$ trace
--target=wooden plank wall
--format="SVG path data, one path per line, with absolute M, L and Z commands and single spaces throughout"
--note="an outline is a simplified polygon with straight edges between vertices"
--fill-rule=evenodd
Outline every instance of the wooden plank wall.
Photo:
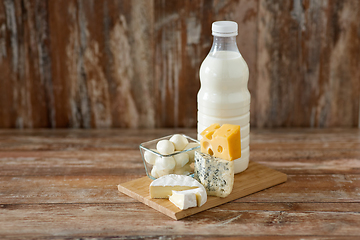
M 229 0 L 197 1 L 155 0 L 0 0 L 0 128 L 60 128 L 64 127 L 81 128 L 101 128 L 116 127 L 129 128 L 196 127 L 196 95 L 200 86 L 198 70 L 212 44 L 211 23 L 216 20 L 236 20 L 239 26 L 238 46 L 250 68 L 249 88 L 252 94 L 251 113 L 251 127 L 359 127 L 360 74 L 360 1 L 348 0 L 292 0 Z

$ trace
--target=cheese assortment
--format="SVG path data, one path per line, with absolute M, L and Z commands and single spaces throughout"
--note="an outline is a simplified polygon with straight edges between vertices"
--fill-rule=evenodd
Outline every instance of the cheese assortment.
M 199 147 L 199 144 L 196 142 L 189 142 L 188 138 L 194 140 L 181 134 L 175 134 L 170 137 L 164 137 L 167 139 L 161 139 L 154 144 L 153 143 L 150 145 L 157 148 L 149 148 L 139 145 L 143 155 L 144 163 L 149 170 L 148 175 L 156 179 L 162 176 L 174 173 L 184 175 L 188 175 L 192 173 L 193 169 L 190 164 L 194 162 L 194 150 L 187 150 Z
M 175 195 L 172 199 L 177 205 L 182 206 L 186 206 L 193 205 L 187 202 L 192 198 L 188 196 L 177 196 L 180 195 L 194 195 L 197 201 L 197 206 L 202 206 L 207 200 L 207 196 L 206 191 L 203 185 L 193 178 L 189 176 L 179 175 L 174 174 L 170 174 L 161 177 L 153 181 L 150 185 L 149 190 L 151 198 L 168 198 L 173 195 L 173 191 L 177 191 Z M 192 189 L 198 189 L 194 191 L 182 193 L 183 191 Z
M 231 192 L 233 188 L 234 182 L 234 161 L 230 161 L 215 157 L 208 154 L 196 151 L 195 154 L 195 167 L 194 178 L 200 182 L 204 186 L 206 190 L 208 195 L 220 197 L 224 197 L 228 196 Z
M 207 195 L 225 198 L 232 192 L 234 182 L 234 174 L 235 164 L 233 160 L 237 159 L 241 157 L 241 147 L 240 126 L 228 124 L 218 125 L 220 124 L 213 124 L 204 130 L 201 134 L 202 138 L 200 142 L 201 151 L 181 152 L 185 149 L 189 149 L 197 146 L 197 143 L 189 143 L 187 139 L 182 135 L 178 134 L 173 135 L 169 140 L 163 139 L 157 142 L 156 149 L 152 149 L 150 153 L 145 152 L 144 157 L 146 162 L 153 165 L 151 172 L 151 176 L 156 178 L 150 185 L 149 190 L 151 198 L 166 198 L 179 208 L 183 210 L 193 207 L 198 207 L 203 205 L 207 200 Z M 192 171 L 192 163 L 194 166 L 194 178 L 188 176 Z M 164 154 L 163 155 L 153 157 L 154 153 Z

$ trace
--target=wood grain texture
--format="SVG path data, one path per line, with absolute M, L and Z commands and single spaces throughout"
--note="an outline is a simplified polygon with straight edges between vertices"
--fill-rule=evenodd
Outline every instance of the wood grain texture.
M 259 98 L 256 104 L 256 127 L 277 127 L 281 126 L 302 127 L 353 127 L 360 126 L 359 122 L 360 76 L 358 69 L 360 60 L 360 39 L 359 35 L 360 17 L 360 3 L 355 1 L 268 1 L 264 0 L 259 3 L 258 67 L 259 72 L 257 86 Z
M 321 1 L 311 0 L 300 1 L 234 0 L 214 1 L 136 0 L 132 1 L 96 0 L 43 1 L 39 0 L 0 0 L 0 128 L 109 128 L 113 127 L 132 128 L 196 127 L 196 96 L 200 86 L 199 69 L 212 44 L 211 23 L 217 20 L 236 20 L 239 26 L 238 46 L 250 69 L 249 89 L 252 95 L 251 106 L 251 127 L 360 127 L 360 74 L 358 70 L 360 66 L 360 2 L 350 0 Z
M 107 204 L 70 204 L 2 205 L 1 212 L 6 214 L 7 218 L 0 218 L 0 236 L 5 239 L 26 237 L 54 239 L 77 239 L 82 237 L 94 239 L 130 238 L 163 239 L 171 238 L 224 239 L 247 239 L 251 237 L 257 239 L 355 239 L 359 236 L 358 222 L 360 217 L 353 205 L 349 204 L 338 205 L 334 204 L 313 204 L 310 208 L 305 204 L 300 203 L 293 206 L 288 206 L 281 204 L 273 204 L 269 210 L 268 204 L 256 203 L 239 204 L 233 203 L 222 205 L 212 210 L 208 210 L 180 221 L 169 220 L 167 216 L 161 214 L 141 203 L 111 203 Z M 14 231 L 12 223 L 16 221 L 21 231 Z M 55 217 L 59 221 L 53 221 Z
M 52 86 L 49 57 L 50 52 L 49 45 L 49 28 L 47 18 L 48 14 L 47 7 L 47 2 L 38 0 L 34 1 L 20 1 L 3 0 L 0 5 L 1 46 L 0 63 L 0 127 L 7 127 L 29 128 L 36 127 L 51 127 L 51 117 L 53 113 L 52 106 Z
M 54 109 L 60 114 L 56 121 L 56 127 L 77 127 L 92 128 L 125 127 L 129 128 L 140 127 L 154 127 L 154 100 L 152 92 L 153 79 L 152 44 L 152 1 L 49 1 L 50 26 L 53 31 L 51 35 L 52 49 L 52 58 L 57 60 L 52 66 L 52 71 L 57 89 L 55 93 L 57 104 Z
M 0 129 L 0 239 L 77 239 L 81 238 L 102 239 L 130 239 L 142 238 L 151 239 L 206 239 L 357 239 L 360 235 L 360 166 L 360 129 L 294 129 L 252 130 L 251 135 L 251 160 L 287 174 L 289 179 L 285 183 L 222 205 L 178 221 L 171 220 L 166 216 L 127 196 L 118 192 L 117 184 L 146 176 L 138 147 L 139 143 L 155 138 L 177 132 L 183 132 L 191 136 L 196 135 L 196 129 L 148 129 L 76 130 L 12 130 Z

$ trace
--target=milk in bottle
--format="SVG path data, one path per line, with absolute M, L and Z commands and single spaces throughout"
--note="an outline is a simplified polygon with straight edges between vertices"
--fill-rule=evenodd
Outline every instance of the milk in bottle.
M 247 87 L 249 75 L 249 70 L 245 61 L 239 51 L 236 44 L 236 37 L 238 33 L 238 26 L 236 22 L 228 21 L 220 21 L 212 23 L 212 35 L 214 36 L 212 48 L 200 67 L 200 77 L 201 87 L 197 95 L 198 111 L 198 123 L 197 128 L 199 141 L 201 137 L 200 133 L 206 128 L 214 123 L 225 124 L 225 123 L 239 125 L 241 130 L 241 158 L 234 160 L 235 168 L 235 173 L 243 172 L 248 166 L 249 158 L 250 107 L 250 94 Z

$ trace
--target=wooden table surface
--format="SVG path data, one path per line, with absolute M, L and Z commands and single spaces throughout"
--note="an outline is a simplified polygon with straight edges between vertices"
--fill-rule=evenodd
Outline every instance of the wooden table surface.
M 122 130 L 118 129 L 106 130 L 0 130 L 0 239 L 77 239 L 81 237 L 95 239 L 134 239 L 138 238 L 161 239 L 243 238 L 268 239 L 360 239 L 360 129 L 299 129 L 251 130 L 251 160 L 288 174 L 287 182 L 269 189 L 247 196 L 178 221 L 172 219 L 119 192 L 116 187 L 119 183 L 142 177 L 145 173 L 138 146 L 141 142 L 167 135 L 181 132 L 195 137 L 195 129 Z

